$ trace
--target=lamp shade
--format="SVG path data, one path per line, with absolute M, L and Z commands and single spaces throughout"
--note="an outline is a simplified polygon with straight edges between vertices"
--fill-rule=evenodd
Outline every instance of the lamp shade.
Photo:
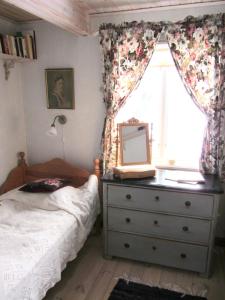
M 52 125 L 51 123 L 51 128 L 45 133 L 49 136 L 57 136 L 57 130 L 55 124 L 56 120 L 58 120 L 58 122 L 62 125 L 64 125 L 67 121 L 67 120 L 66 116 L 62 115 L 56 115 L 54 118 Z
M 55 126 L 53 124 L 51 127 L 46 133 L 48 136 L 57 136 L 57 130 Z

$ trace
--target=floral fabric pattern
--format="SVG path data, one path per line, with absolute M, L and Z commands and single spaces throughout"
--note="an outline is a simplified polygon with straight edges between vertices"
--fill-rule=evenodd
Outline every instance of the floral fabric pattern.
M 103 76 L 104 92 L 104 101 L 106 105 L 106 116 L 103 134 L 103 168 L 105 172 L 116 165 L 117 157 L 117 129 L 114 120 L 118 111 L 124 104 L 128 96 L 138 85 L 151 58 L 155 46 L 163 29 L 166 35 L 176 67 L 187 90 L 195 103 L 207 117 L 208 122 L 204 139 L 201 158 L 201 168 L 205 173 L 218 174 L 224 179 L 225 175 L 225 82 L 225 14 L 218 14 L 216 15 L 207 15 L 199 18 L 189 17 L 182 21 L 174 23 L 162 23 L 137 22 L 125 23 L 118 26 L 111 24 L 103 24 L 100 28 L 100 42 L 102 46 L 104 61 L 104 72 Z
M 104 92 L 104 101 L 106 105 L 107 114 L 103 134 L 103 168 L 105 172 L 116 165 L 116 160 L 117 151 L 116 147 L 117 135 L 117 128 L 114 119 L 118 111 L 125 102 L 130 93 L 137 87 L 151 58 L 153 51 L 162 29 L 162 25 L 157 23 L 132 22 L 130 23 L 125 23 L 118 26 L 110 24 L 103 24 L 100 28 L 100 42 L 102 46 L 104 61 L 104 72 L 103 76 Z
M 202 150 L 201 161 L 201 168 L 206 173 L 224 175 L 224 132 L 222 129 L 224 126 L 224 110 L 225 106 L 224 87 L 224 20 L 224 14 L 205 16 L 201 18 L 197 18 L 189 17 L 182 22 L 168 25 L 167 30 L 167 39 L 177 68 L 187 90 L 198 107 L 206 114 L 208 122 Z

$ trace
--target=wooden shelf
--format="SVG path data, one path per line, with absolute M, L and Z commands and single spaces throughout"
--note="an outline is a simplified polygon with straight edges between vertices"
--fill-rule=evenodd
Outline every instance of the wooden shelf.
M 0 59 L 5 60 L 10 60 L 16 62 L 22 63 L 25 62 L 29 62 L 36 61 L 36 59 L 31 59 L 17 56 L 13 55 L 6 54 L 4 53 L 0 53 Z
M 17 56 L 13 55 L 6 54 L 4 53 L 0 53 L 0 59 L 4 61 L 4 62 L 3 66 L 5 71 L 5 80 L 8 80 L 10 73 L 10 69 L 14 68 L 16 62 L 18 63 L 33 62 L 37 60 L 35 59 L 31 59 Z

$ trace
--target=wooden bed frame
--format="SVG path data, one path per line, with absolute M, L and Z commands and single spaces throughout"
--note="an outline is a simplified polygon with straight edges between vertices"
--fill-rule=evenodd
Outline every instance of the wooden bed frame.
M 28 166 L 25 160 L 25 152 L 18 152 L 18 166 L 11 170 L 7 178 L 0 188 L 0 194 L 6 193 L 8 191 L 18 187 L 28 182 L 32 181 L 36 179 L 45 178 L 57 177 L 62 178 L 67 178 L 71 180 L 71 184 L 75 187 L 79 187 L 86 182 L 90 174 L 87 170 L 73 166 L 67 162 L 61 159 L 57 158 L 51 160 L 44 163 L 39 164 L 35 164 L 31 166 Z M 100 179 L 101 172 L 100 167 L 100 160 L 95 158 L 94 163 L 94 169 L 93 173 Z
M 70 185 L 77 187 L 85 183 L 88 179 L 90 175 L 94 173 L 99 179 L 100 175 L 100 163 L 99 159 L 94 160 L 94 170 L 91 174 L 86 169 L 76 167 L 61 159 L 57 158 L 51 160 L 44 163 L 36 164 L 28 166 L 25 160 L 25 155 L 23 151 L 18 154 L 18 166 L 12 169 L 7 178 L 3 184 L 0 188 L 0 194 L 6 193 L 8 191 L 16 188 L 26 183 L 35 179 L 54 177 L 67 178 L 71 181 Z M 101 230 L 101 218 L 99 213 L 97 216 L 97 206 L 95 206 L 95 210 L 90 216 L 89 222 L 85 223 L 84 226 L 87 230 L 91 229 L 90 234 L 100 234 Z M 41 258 L 49 251 L 48 246 L 45 250 L 45 243 L 43 246 L 43 251 L 37 251 L 40 252 L 37 257 Z M 72 226 L 75 233 L 79 228 L 79 217 L 77 220 L 75 217 L 74 226 Z M 69 253 L 65 254 L 69 257 L 60 260 L 68 262 L 73 255 L 70 258 Z M 49 276 L 46 276 L 46 284 L 52 283 Z M 94 223 L 92 229 L 88 227 L 93 223 L 90 223 L 94 221 L 94 217 L 97 217 Z M 85 235 L 88 232 L 82 231 L 80 237 L 78 234 L 78 238 Z M 39 237 L 36 241 L 40 243 L 44 242 L 44 238 L 43 240 Z M 59 227 L 64 225 L 60 223 L 51 223 L 57 225 Z M 53 280 L 54 284 L 58 281 L 58 277 Z M 70 245 L 64 247 L 66 249 L 70 250 Z M 53 260 L 53 267 L 58 266 Z M 62 229 L 60 234 L 66 234 Z M 24 249 L 20 252 L 25 255 Z M 13 276 L 17 273 L 8 273 Z M 58 220 L 53 218 L 53 222 L 56 222 Z M 79 247 L 82 247 L 81 243 L 78 243 Z M 24 271 L 22 270 L 20 275 L 22 276 Z M 25 289 L 24 295 L 27 294 L 29 296 Z M 56 216 L 60 219 L 60 214 Z M 25 246 L 21 244 L 21 249 Z M 44 267 L 41 263 L 39 267 Z M 62 265 L 62 269 L 64 269 L 65 265 Z M 53 248 L 57 242 L 54 242 Z M 38 245 L 39 248 L 39 243 L 34 245 Z M 71 223 L 67 223 L 67 226 Z M 15 288 L 13 292 L 16 292 Z M 50 213 L 51 208 L 48 212 Z M 85 239 L 88 237 L 86 235 Z M 26 277 L 28 275 L 25 273 Z M 38 219 L 35 221 L 38 222 Z M 83 236 L 81 240 L 82 242 Z M 0 299 L 2 299 L 1 295 Z M 20 245 L 19 248 L 20 251 Z M 11 290 L 10 293 L 11 296 Z

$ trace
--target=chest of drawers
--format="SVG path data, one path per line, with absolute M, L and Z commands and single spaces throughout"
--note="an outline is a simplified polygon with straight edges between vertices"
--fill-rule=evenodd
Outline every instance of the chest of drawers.
M 106 256 L 117 256 L 152 263 L 199 272 L 206 276 L 210 275 L 212 253 L 219 200 L 223 191 L 218 181 L 212 176 L 207 176 L 205 185 L 191 185 L 176 183 L 163 180 L 161 175 L 161 181 L 157 178 L 150 180 L 115 180 L 111 177 L 103 177 L 103 204 L 104 226 L 104 251 Z

